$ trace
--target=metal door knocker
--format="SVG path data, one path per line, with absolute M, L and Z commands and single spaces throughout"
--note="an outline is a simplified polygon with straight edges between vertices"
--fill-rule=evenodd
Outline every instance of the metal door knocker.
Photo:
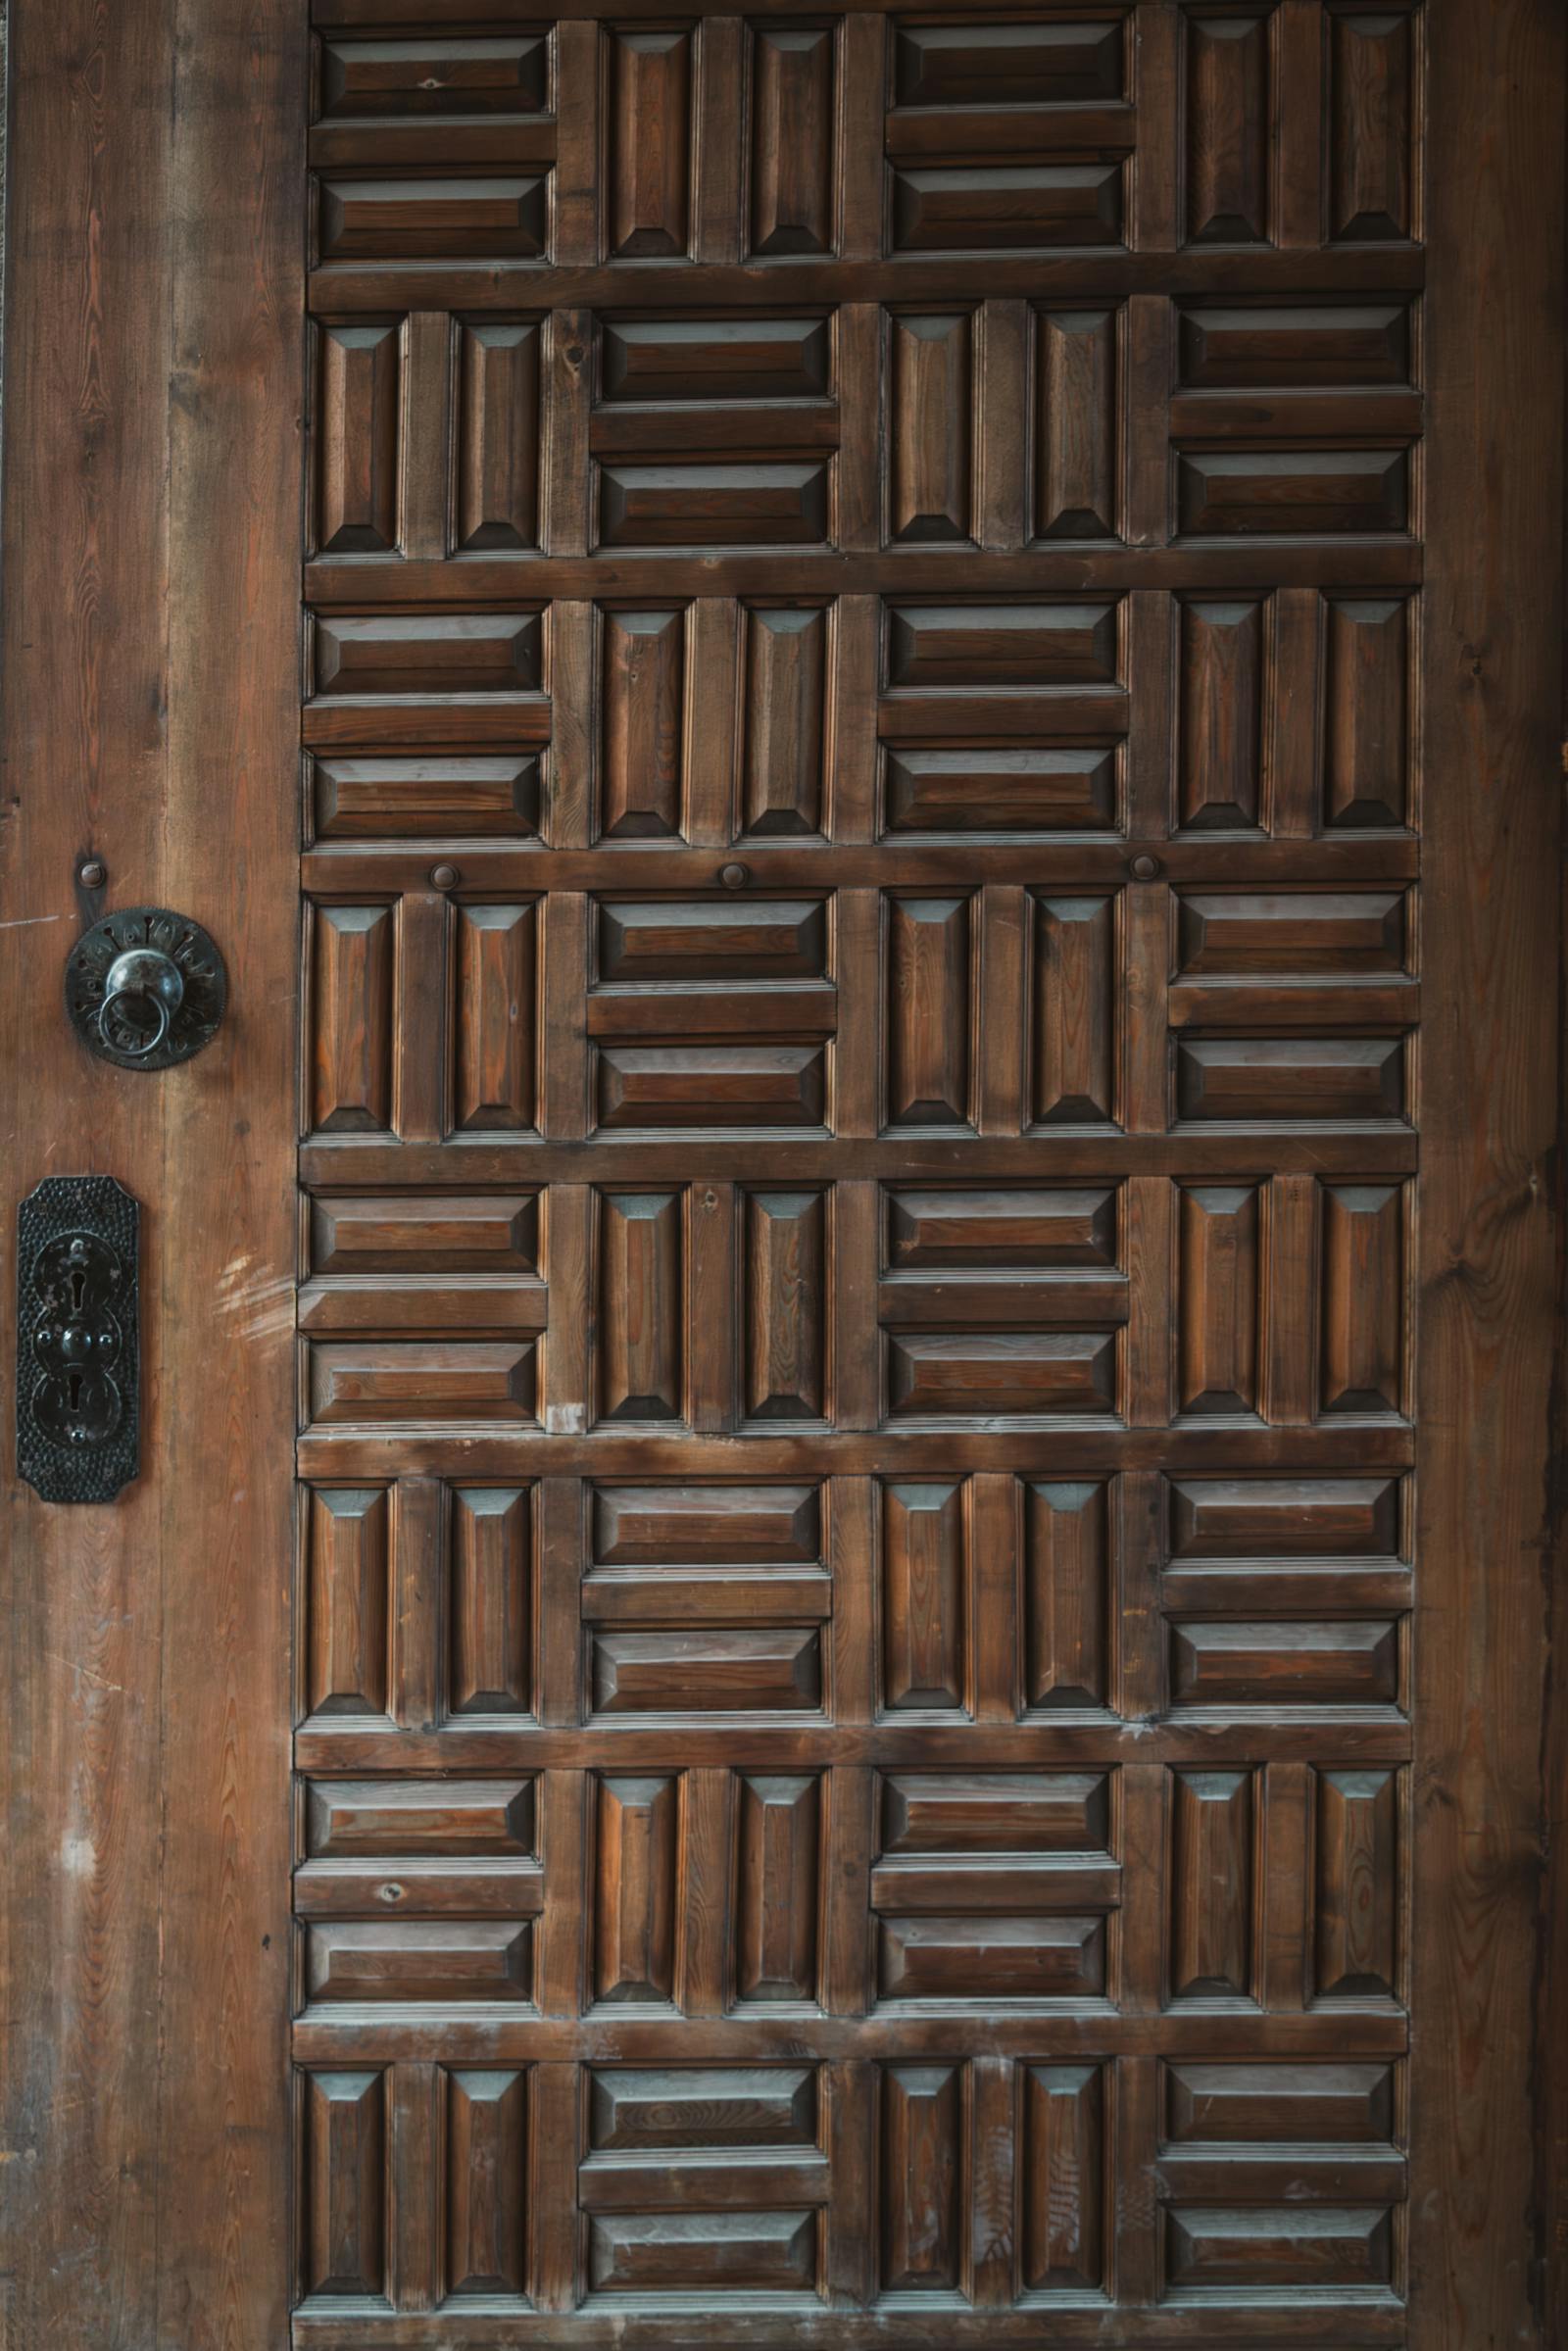
M 23 1201 L 19 1212 L 17 1438 L 18 1472 L 45 1500 L 76 1503 L 110 1501 L 138 1469 L 138 1203 L 114 1178 L 49 1178 Z
M 78 1036 L 99 1056 L 124 1069 L 161 1070 L 192 1058 L 216 1036 L 226 1004 L 226 977 L 221 957 L 208 931 L 191 919 L 164 908 L 144 907 L 114 912 L 78 938 L 65 966 L 68 1013 Z

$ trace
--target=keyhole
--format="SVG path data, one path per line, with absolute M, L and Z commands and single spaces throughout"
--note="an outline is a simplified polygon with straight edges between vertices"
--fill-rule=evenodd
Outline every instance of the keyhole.
M 83 1307 L 85 1292 L 85 1273 L 79 1268 L 72 1268 L 71 1278 L 74 1313 L 79 1315 Z
M 82 1385 L 82 1375 L 77 1371 L 73 1370 L 69 1375 L 69 1407 L 73 1413 L 79 1410 Z

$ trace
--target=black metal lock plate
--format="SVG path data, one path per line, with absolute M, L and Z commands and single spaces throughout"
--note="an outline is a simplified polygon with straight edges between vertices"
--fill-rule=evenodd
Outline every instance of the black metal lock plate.
M 111 1177 L 48 1178 L 23 1201 L 19 1212 L 17 1433 L 18 1474 L 48 1501 L 88 1503 L 111 1501 L 139 1469 L 138 1202 Z
M 121 1068 L 155 1072 L 190 1059 L 216 1036 L 226 1004 L 226 976 L 220 954 L 209 933 L 193 919 L 162 907 L 135 907 L 115 911 L 83 933 L 69 953 L 65 978 L 67 1010 L 75 1031 L 95 1054 Z

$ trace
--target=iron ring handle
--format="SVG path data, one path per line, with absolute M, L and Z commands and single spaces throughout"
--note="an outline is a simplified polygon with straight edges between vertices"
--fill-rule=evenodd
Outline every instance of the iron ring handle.
M 138 989 L 122 987 L 105 997 L 98 1015 L 98 1031 L 106 1046 L 122 1053 L 141 1058 L 154 1053 L 168 1037 L 171 1019 L 169 1007 L 159 995 L 150 996 Z M 125 1044 L 112 1038 L 108 1024 L 112 1008 L 121 1002 L 133 1002 L 143 1004 L 151 1003 L 157 1014 L 157 1025 L 150 1038 L 144 1042 Z

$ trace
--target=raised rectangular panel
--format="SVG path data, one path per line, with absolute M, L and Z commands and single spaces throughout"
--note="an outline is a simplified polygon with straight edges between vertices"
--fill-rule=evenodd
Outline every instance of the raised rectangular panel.
M 603 1128 L 816 1127 L 822 1124 L 826 1101 L 824 1049 L 820 1043 L 761 1043 L 754 1046 L 691 1045 L 651 1048 L 607 1045 L 598 1055 L 599 1123 Z
M 1179 310 L 1178 356 L 1181 384 L 1193 388 L 1334 388 L 1406 384 L 1411 376 L 1409 309 L 1403 301 L 1374 301 L 1275 304 L 1192 303 Z
M 828 465 L 815 458 L 607 464 L 600 468 L 600 543 L 606 547 L 733 546 L 738 548 L 820 545 L 828 536 Z
M 1260 1221 L 1258 1186 L 1199 1185 L 1179 1187 L 1178 1409 L 1187 1414 L 1255 1414 L 1258 1407 L 1257 1377 L 1261 1298 L 1259 1277 Z
M 592 1872 L 592 1989 L 596 2002 L 670 2002 L 673 1998 L 676 1959 L 677 1882 L 681 1837 L 681 1783 L 679 1775 L 660 1774 L 639 1777 L 604 1776 L 597 1783 Z
M 685 651 L 685 612 L 678 609 L 644 611 L 606 610 L 603 614 L 601 690 L 600 830 L 612 840 L 679 837 L 682 827 L 682 750 Z
M 449 1705 L 453 1714 L 526 1714 L 532 1710 L 532 1533 L 528 1491 L 465 1487 L 453 1491 L 450 1538 L 448 1653 Z
M 316 834 L 322 840 L 485 835 L 533 836 L 539 831 L 543 764 L 537 754 L 516 753 L 491 757 L 453 755 L 424 758 L 323 757 L 312 760 Z
M 1109 1834 L 1109 1782 L 1103 1771 L 1081 1772 L 895 1772 L 882 1782 L 880 1851 L 890 1856 L 1083 1853 L 1104 1851 Z
M 391 552 L 397 541 L 400 342 L 398 325 L 384 322 L 366 325 L 322 325 L 318 330 L 318 404 L 315 432 L 317 546 L 325 554 Z
M 645 2214 L 594 2213 L 588 2222 L 587 2270 L 589 2285 L 595 2293 L 753 2293 L 813 2295 L 816 2281 L 818 2222 L 815 2212 L 687 2211 Z
M 601 392 L 606 403 L 725 403 L 821 399 L 831 390 L 831 321 L 823 315 L 771 318 L 746 314 L 732 317 L 636 319 L 606 318 L 601 328 Z
M 966 897 L 922 899 L 891 897 L 888 902 L 886 1110 L 890 1127 L 966 1125 L 970 1118 L 971 1033 L 970 903 Z
M 1177 527 L 1185 535 L 1322 534 L 1331 535 L 1404 533 L 1408 517 L 1408 458 L 1401 448 L 1182 451 L 1177 458 Z
M 816 1996 L 820 1906 L 821 1783 L 816 1776 L 740 1775 L 737 1782 L 738 1838 L 734 1937 L 735 1994 L 740 2002 L 812 2001 Z
M 963 544 L 972 538 L 972 325 L 969 312 L 895 315 L 890 318 L 889 536 L 896 544 Z
M 1121 96 L 1124 83 L 1121 23 L 1026 22 L 898 24 L 895 29 L 895 91 L 900 107 L 957 107 L 1086 102 Z
M 677 1486 L 600 1487 L 594 1494 L 592 1525 L 593 1557 L 596 1566 L 621 1569 L 654 1566 L 816 1565 L 822 1554 L 820 1493 L 814 1485 L 716 1485 L 688 1483 Z
M 967 1640 L 966 1539 L 963 1484 L 886 1484 L 882 1490 L 881 1530 L 882 1592 L 882 1704 L 888 1711 L 963 1708 L 966 1700 Z
M 743 1363 L 743 1407 L 747 1419 L 822 1419 L 827 1407 L 827 1195 L 821 1191 L 788 1192 L 754 1190 L 744 1194 L 743 1271 L 744 1356 Z
M 825 254 L 834 246 L 834 198 L 832 157 L 834 115 L 834 31 L 828 27 L 767 24 L 753 26 L 750 126 L 750 243 L 753 253 L 769 257 Z
M 1404 897 L 1398 890 L 1334 890 L 1330 892 L 1184 892 L 1177 897 L 1178 963 L 1182 976 L 1318 974 L 1328 977 L 1399 972 L 1405 961 Z
M 1063 310 L 1039 313 L 1036 380 L 1038 400 L 1034 495 L 1034 530 L 1039 537 L 1051 540 L 1112 536 L 1117 528 L 1117 349 L 1115 313 L 1107 310 Z
M 457 1132 L 528 1130 L 536 1125 L 536 1057 L 538 925 L 535 905 L 465 905 L 457 906 L 454 948 L 454 1011 L 453 1118 Z
M 1227 1120 L 1384 1121 L 1400 1117 L 1403 1107 L 1403 1048 L 1398 1038 L 1306 1040 L 1255 1038 L 1228 1039 L 1181 1037 L 1176 1046 L 1177 1106 L 1181 1118 Z
M 531 1856 L 536 1850 L 534 1785 L 531 1780 L 375 1779 L 309 1782 L 306 1793 L 306 1849 L 312 1859 L 357 1860 L 385 1857 Z
M 881 1918 L 878 1938 L 878 1987 L 881 2000 L 1082 2000 L 1102 1997 L 1105 1982 L 1104 1920 L 1101 1917 L 960 1915 Z
M 1164 2136 L 1173 2144 L 1388 2144 L 1396 2129 L 1394 2069 L 1386 2063 L 1172 2062 L 1164 2067 Z
M 591 1657 L 593 1704 L 598 1713 L 653 1712 L 681 1714 L 817 1711 L 822 1701 L 821 1640 L 817 1627 L 786 1626 L 761 1629 L 715 1628 L 601 1634 L 593 1639 Z
M 302 2282 L 307 2295 L 381 2296 L 386 2284 L 385 2214 L 387 2201 L 385 2075 L 379 2071 L 311 2071 L 303 2073 L 303 2177 L 299 2234 L 302 2254 Z
M 822 900 L 762 899 L 749 894 L 732 898 L 599 902 L 598 974 L 601 981 L 621 986 L 675 982 L 708 982 L 718 986 L 826 977 L 826 908 Z
M 535 547 L 538 541 L 540 448 L 540 327 L 534 322 L 468 320 L 460 323 L 457 359 L 458 375 L 455 541 L 464 552 Z
M 500 258 L 544 259 L 548 234 L 548 181 L 545 175 L 493 175 L 469 177 L 422 176 L 320 179 L 318 215 L 321 261 Z
M 1264 604 L 1259 598 L 1184 600 L 1180 603 L 1178 794 L 1181 826 L 1191 830 L 1255 829 L 1260 823 L 1261 797 Z
M 743 830 L 755 836 L 810 836 L 823 829 L 823 790 L 826 751 L 829 614 L 824 607 L 766 608 L 743 607 L 743 678 L 741 781 Z
M 1239 1623 L 1228 1620 L 1214 1623 L 1179 1623 L 1171 1625 L 1171 1700 L 1176 1705 L 1280 1707 L 1295 1705 L 1394 1705 L 1398 1697 L 1398 1647 L 1396 1628 L 1392 1622 Z
M 612 259 L 664 259 L 685 255 L 689 244 L 692 165 L 690 113 L 694 39 L 691 30 L 617 26 L 609 30 L 608 160 L 604 191 Z
M 1269 73 L 1267 18 L 1262 15 L 1227 17 L 1189 15 L 1185 18 L 1186 73 L 1185 157 L 1186 235 L 1188 242 L 1237 244 L 1267 242 L 1269 234 Z
M 388 1130 L 392 1112 L 392 1050 L 395 916 L 392 906 L 318 906 L 314 909 L 311 989 L 312 1016 L 311 1127 L 327 1134 Z
M 1115 1030 L 1115 901 L 1108 897 L 1035 899 L 1033 927 L 1034 962 L 1031 1117 L 1036 1124 L 1109 1122 L 1114 1114 Z
M 320 118 L 330 121 L 368 116 L 401 118 L 533 114 L 546 109 L 548 82 L 548 41 L 543 32 L 462 39 L 439 34 L 416 38 L 380 40 L 327 40 L 321 45 Z
M 962 2268 L 960 2204 L 964 2131 L 962 2069 L 956 2064 L 891 2065 L 882 2069 L 878 2138 L 879 2262 L 881 2287 L 888 2292 L 953 2292 L 959 2284 Z
M 1249 1998 L 1252 1994 L 1254 1876 L 1253 1774 L 1250 1771 L 1175 1771 L 1171 1777 L 1168 1946 L 1171 1998 Z
M 751 2147 L 814 2147 L 817 2141 L 816 2074 L 808 2067 L 766 2064 L 754 2066 L 645 2068 L 594 2067 L 589 2076 L 588 2112 L 589 2144 L 594 2151 L 634 2154 L 671 2150 L 714 2150 Z
M 419 614 L 318 615 L 314 632 L 316 693 L 320 697 L 359 695 L 405 697 L 502 694 L 538 691 L 542 683 L 542 631 L 538 612 Z
M 1116 755 L 1113 745 L 1062 749 L 996 747 L 951 750 L 889 746 L 885 754 L 884 829 L 891 835 L 1012 833 L 1046 833 L 1080 829 L 1102 830 L 1114 826 L 1116 804 Z
M 1111 1333 L 951 1332 L 899 1332 L 888 1339 L 888 1415 L 891 1420 L 920 1417 L 1001 1417 L 1111 1412 L 1114 1398 L 1114 1338 Z
M 505 1195 L 365 1196 L 318 1195 L 311 1201 L 311 1266 L 314 1273 L 351 1274 L 434 1272 L 533 1273 L 539 1264 L 538 1194 Z
M 1026 2292 L 1092 2292 L 1103 2287 L 1106 2240 L 1104 2069 L 1097 2065 L 1024 2066 L 1018 2158 L 1021 2188 L 1021 2283 Z
M 1324 1413 L 1352 1412 L 1399 1413 L 1403 1406 L 1404 1303 L 1404 1208 L 1399 1186 L 1324 1186 L 1323 1191 L 1319 1407 Z
M 389 1566 L 389 1501 L 386 1488 L 348 1489 L 311 1488 L 307 1531 L 306 1704 L 310 1715 L 380 1715 L 386 1711 L 388 1696 Z
M 310 2001 L 456 2003 L 465 2001 L 528 2002 L 532 1996 L 532 1925 L 528 1920 L 442 1920 L 313 1923 L 306 1931 L 305 1979 Z
M 1023 1596 L 1026 1703 L 1033 1708 L 1102 1707 L 1108 1697 L 1110 1587 L 1107 1488 L 1100 1483 L 1029 1483 L 1024 1488 L 1023 1540 Z
M 459 1420 L 531 1424 L 535 1419 L 536 1350 L 532 1340 L 521 1343 L 317 1343 L 310 1350 L 310 1405 L 313 1421 L 327 1425 Z
M 1354 1479 L 1182 1479 L 1171 1485 L 1171 1546 L 1173 1558 L 1312 1560 L 1395 1557 L 1398 1547 L 1398 1481 L 1384 1476 Z
M 980 165 L 896 169 L 892 177 L 894 250 L 903 253 L 1037 250 L 1074 246 L 1107 247 L 1122 241 L 1122 171 L 1118 162 L 1072 160 L 1056 164 Z
M 891 687 L 948 692 L 969 688 L 1042 688 L 1061 684 L 1109 684 L 1117 675 L 1116 607 L 1114 603 L 1014 602 L 1004 605 L 968 604 L 897 605 L 888 607 L 887 678 Z
M 685 1330 L 683 1195 L 679 1191 L 643 1194 L 605 1192 L 598 1197 L 598 1312 L 594 1334 L 596 1368 L 596 1417 L 602 1421 L 678 1421 L 684 1418 L 684 1334 Z
M 445 2283 L 448 2293 L 520 2296 L 525 2290 L 527 2235 L 526 2189 L 527 2159 L 526 2076 L 523 2072 L 454 2069 L 445 2073 L 447 2181 Z
M 944 1267 L 1027 1269 L 1115 1264 L 1115 1191 L 1097 1187 L 1077 1189 L 934 1187 L 927 1189 L 891 1189 L 886 1193 L 888 1264 L 895 1271 Z
M 1219 2209 L 1168 2207 L 1164 2234 L 1167 2284 L 1174 2292 L 1316 2290 L 1389 2285 L 1392 2278 L 1392 2213 L 1386 2208 L 1250 2205 Z
M 1413 99 L 1414 54 L 1411 11 L 1403 8 L 1372 13 L 1335 8 L 1329 11 L 1328 181 L 1330 235 L 1335 241 L 1377 242 L 1407 240 L 1413 232 Z
M 1395 1772 L 1372 1769 L 1340 1769 L 1316 1771 L 1313 1846 L 1313 1989 L 1317 1999 L 1393 1998 L 1396 1996 L 1399 1896 L 1397 1788 Z
M 1324 814 L 1327 827 L 1352 829 L 1403 826 L 1407 820 L 1409 765 L 1409 604 L 1403 599 L 1326 599 L 1324 760 Z

